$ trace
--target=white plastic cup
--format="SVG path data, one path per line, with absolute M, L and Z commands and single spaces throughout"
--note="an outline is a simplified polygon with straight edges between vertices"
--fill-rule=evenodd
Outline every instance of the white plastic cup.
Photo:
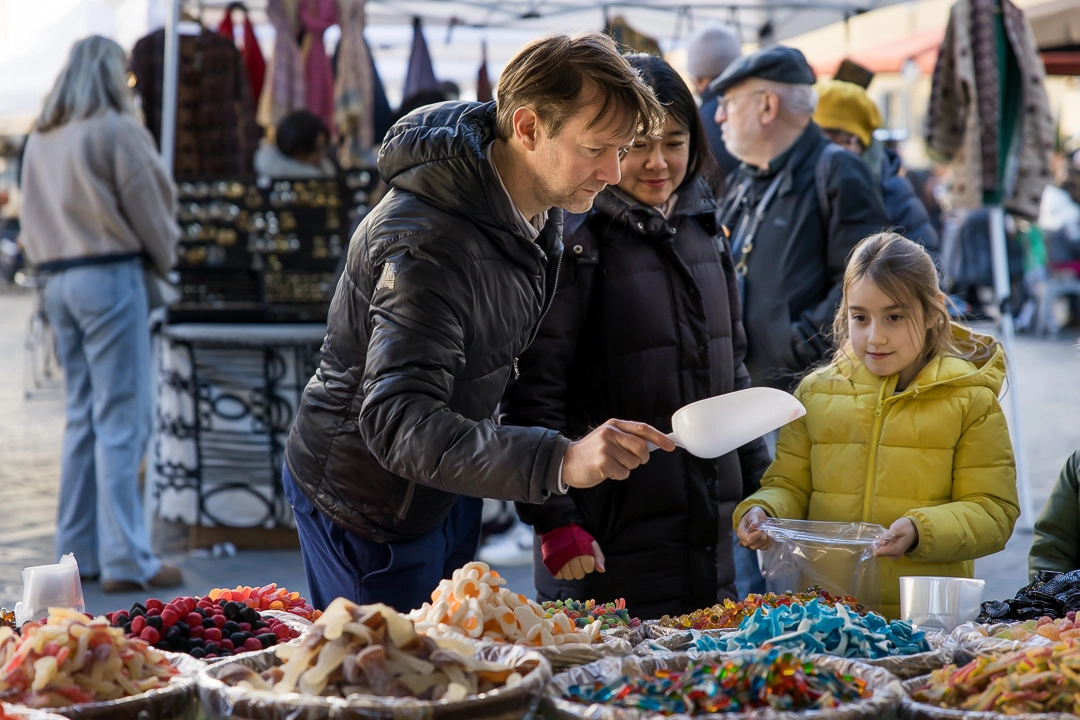
M 908 576 L 899 578 L 901 619 L 917 627 L 942 629 L 948 632 L 963 623 L 973 619 L 978 615 L 986 580 L 932 576 Z

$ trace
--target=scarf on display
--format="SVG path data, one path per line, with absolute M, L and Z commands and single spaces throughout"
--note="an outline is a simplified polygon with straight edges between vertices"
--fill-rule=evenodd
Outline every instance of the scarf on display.
M 493 93 L 487 66 L 487 48 L 486 41 L 483 41 L 481 51 L 481 64 L 478 73 L 476 94 L 478 102 L 489 102 L 493 100 Z
M 266 64 L 257 41 L 247 8 L 241 3 L 237 2 L 229 5 L 218 29 L 218 33 L 235 43 L 234 28 L 232 17 L 234 10 L 239 10 L 243 12 L 243 47 L 240 51 L 242 59 L 246 68 L 249 82 L 252 90 L 252 97 L 257 101 L 261 96 L 264 80 Z
M 335 132 L 334 119 L 334 81 L 332 64 L 327 54 L 323 39 L 325 31 L 330 27 L 338 23 L 338 10 L 336 0 L 301 0 L 299 11 L 300 24 L 305 33 L 301 53 L 304 64 L 304 71 L 306 83 L 306 101 L 307 109 L 320 118 L 333 133 Z
M 402 98 L 407 99 L 420 92 L 440 89 L 434 72 L 430 53 L 421 26 L 420 18 L 413 18 L 413 37 L 407 73 L 402 93 Z
M 342 144 L 345 155 L 342 159 L 342 164 L 351 165 L 366 150 L 372 148 L 376 140 L 374 126 L 375 80 L 372 61 L 364 35 L 366 0 L 339 0 L 340 20 L 342 34 L 337 53 L 337 75 L 334 86 L 334 118 L 343 140 Z
M 299 48 L 295 40 L 298 31 L 296 0 L 268 0 L 266 10 L 267 16 L 275 31 L 274 53 L 270 61 L 269 82 L 259 101 L 258 122 L 266 128 L 274 128 L 281 119 L 292 112 L 306 108 L 306 96 L 304 70 Z

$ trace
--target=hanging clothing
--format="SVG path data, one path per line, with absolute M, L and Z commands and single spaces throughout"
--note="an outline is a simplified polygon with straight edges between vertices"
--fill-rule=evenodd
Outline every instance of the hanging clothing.
M 268 0 L 266 10 L 267 16 L 275 31 L 274 54 L 270 61 L 269 80 L 259 101 L 258 120 L 264 127 L 275 128 L 281 119 L 292 112 L 306 108 L 306 95 L 304 70 L 299 47 L 295 40 L 298 28 L 296 0 Z
M 489 102 L 493 100 L 493 91 L 488 72 L 487 63 L 487 48 L 486 41 L 482 42 L 481 57 L 481 64 L 478 73 L 476 92 L 478 102 Z
M 630 27 L 622 16 L 615 16 L 606 25 L 604 32 L 613 38 L 619 46 L 626 46 L 637 52 L 650 54 L 662 57 L 662 52 L 656 40 Z
M 374 73 L 368 47 L 364 36 L 366 0 L 339 0 L 342 35 L 337 50 L 337 72 L 334 88 L 334 118 L 338 129 L 342 136 L 342 146 L 349 158 L 358 158 L 363 151 L 372 148 L 375 142 L 372 112 L 374 101 Z
M 389 103 L 384 87 L 369 46 L 365 38 L 365 46 L 367 47 L 373 81 L 373 110 L 372 115 L 374 130 L 375 143 L 381 145 L 385 136 L 396 120 L 394 112 Z
M 414 32 L 406 77 L 402 93 L 402 98 L 407 99 L 421 92 L 435 90 L 439 90 L 439 84 L 434 72 L 431 58 L 419 18 L 413 18 L 413 25 Z
M 232 14 L 234 10 L 240 10 L 243 14 L 243 47 L 240 51 L 247 72 L 253 99 L 257 100 L 261 95 L 265 77 L 266 63 L 258 44 L 247 8 L 241 3 L 233 3 L 228 9 L 218 29 L 219 34 L 235 43 L 234 29 Z
M 308 110 L 317 116 L 334 132 L 334 86 L 333 69 L 324 44 L 323 37 L 326 30 L 339 22 L 338 8 L 336 0 L 301 0 L 299 11 L 300 24 L 305 33 L 301 53 L 304 65 L 304 72 L 306 83 L 306 105 Z
M 993 19 L 996 0 L 960 0 L 953 6 L 935 69 L 927 119 L 927 144 L 954 165 L 953 201 L 956 207 L 971 208 L 982 206 L 984 192 L 998 192 L 1007 211 L 1030 220 L 1038 216 L 1042 192 L 1051 179 L 1050 160 L 1055 135 L 1045 86 L 1045 71 L 1030 24 L 1022 12 L 1008 0 L 1000 0 L 1006 42 L 1019 70 L 1018 88 L 1019 103 L 1001 102 L 1002 71 Z M 1010 138 L 1007 150 L 1002 150 L 1002 137 Z
M 210 177 L 240 177 L 253 175 L 253 157 L 262 133 L 255 121 L 253 101 L 245 67 L 233 42 L 215 33 L 205 32 L 194 36 L 180 35 L 179 52 L 174 178 Z M 141 99 L 147 127 L 160 148 L 163 68 L 165 34 L 163 28 L 137 41 L 131 56 L 131 69 L 136 78 L 135 90 Z

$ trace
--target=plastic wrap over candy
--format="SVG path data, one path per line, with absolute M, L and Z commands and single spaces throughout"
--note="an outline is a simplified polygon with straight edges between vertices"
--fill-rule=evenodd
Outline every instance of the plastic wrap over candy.
M 755 656 L 754 652 L 706 653 L 692 655 L 685 653 L 670 653 L 622 658 L 608 658 L 557 674 L 544 692 L 541 715 L 552 720 L 659 720 L 663 717 L 685 719 L 686 715 L 662 716 L 657 713 L 597 704 L 587 705 L 567 700 L 565 696 L 571 686 L 611 681 L 626 675 L 652 674 L 661 669 L 684 670 L 691 659 L 718 661 Z M 707 720 L 733 720 L 752 718 L 756 720 L 893 720 L 904 693 L 899 681 L 886 670 L 869 666 L 861 662 L 837 657 L 811 654 L 806 656 L 819 666 L 865 679 L 873 694 L 865 699 L 822 710 L 784 711 L 761 709 L 750 712 L 694 715 Z
M 198 677 L 198 695 L 204 712 L 210 720 L 229 718 L 253 720 L 526 720 L 534 715 L 543 689 L 551 677 L 551 664 L 532 648 L 505 644 L 476 644 L 476 658 L 515 667 L 528 662 L 538 663 L 517 685 L 508 689 L 499 689 L 457 702 L 419 700 L 412 698 L 394 698 L 369 695 L 352 695 L 347 698 L 308 696 L 297 693 L 276 693 L 229 686 L 217 679 L 235 665 L 242 665 L 260 673 L 281 662 L 272 654 L 258 654 L 207 667 Z
M 690 628 L 667 627 L 660 625 L 658 621 L 654 620 L 650 620 L 642 623 L 644 630 L 646 639 L 659 639 L 675 635 L 681 635 L 690 633 Z M 718 635 L 729 634 L 735 632 L 737 628 L 717 628 L 698 631 L 703 634 L 712 635 Z
M 601 637 L 605 639 L 612 638 L 626 640 L 632 647 L 637 645 L 647 638 L 647 628 L 645 622 L 633 628 L 623 626 L 601 631 Z
M 971 711 L 948 708 L 917 702 L 911 698 L 911 694 L 927 684 L 930 678 L 926 676 L 909 679 L 903 682 L 904 694 L 901 700 L 899 715 L 900 720 L 1077 720 L 1075 715 L 1060 713 L 1023 714 L 1007 715 L 1002 713 Z
M 980 655 L 991 654 L 1000 655 L 1035 646 L 1052 646 L 1053 642 L 1041 636 L 1035 635 L 1025 640 L 1015 640 L 989 637 L 993 634 L 1021 623 L 1002 623 L 987 625 L 971 622 L 967 622 L 955 628 L 949 635 L 946 641 L 953 654 L 952 662 L 960 666 L 964 665 Z
M 48 712 L 75 720 L 89 719 L 102 720 L 196 720 L 198 708 L 195 678 L 207 664 L 186 654 L 161 652 L 181 674 L 171 678 L 168 686 L 137 695 L 112 701 L 82 704 L 59 708 L 47 708 Z M 9 708 L 16 713 L 25 712 L 30 709 L 17 705 L 5 705 L 5 709 Z
M 728 629 L 691 630 L 656 626 L 646 631 L 647 639 L 635 646 L 634 651 L 635 655 L 648 655 L 660 652 L 682 652 L 690 650 L 693 646 L 696 639 L 701 636 L 709 636 L 723 643 L 724 636 L 729 636 L 736 632 L 734 628 Z
M 529 646 L 528 649 L 535 651 L 549 660 L 553 669 L 557 671 L 593 662 L 606 657 L 621 657 L 629 655 L 634 651 L 634 645 L 627 639 L 609 634 L 602 634 L 600 642 L 592 643 L 571 643 L 560 645 L 533 647 Z
M 64 716 L 60 715 L 44 710 L 32 709 L 13 706 L 6 703 L 0 703 L 0 718 L 10 718 L 13 720 L 65 720 Z

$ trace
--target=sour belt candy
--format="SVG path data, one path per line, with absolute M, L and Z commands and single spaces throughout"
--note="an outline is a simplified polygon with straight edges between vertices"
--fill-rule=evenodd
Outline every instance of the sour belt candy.
M 1080 714 L 1080 641 L 1070 640 L 1050 646 L 1039 646 L 997 657 L 981 656 L 960 668 L 953 665 L 931 672 L 929 684 L 913 693 L 914 700 L 934 705 L 971 711 L 990 711 L 1009 715 L 1058 712 Z
M 534 646 L 551 646 L 572 643 L 593 643 L 599 640 L 602 623 L 598 618 L 580 629 L 564 612 L 556 612 L 549 617 L 541 605 L 523 595 L 513 593 L 502 586 L 506 581 L 482 562 L 472 562 L 453 572 L 452 579 L 443 579 L 432 595 L 432 601 L 411 612 L 408 617 L 414 621 L 418 633 L 432 635 L 458 635 L 473 638 L 484 638 Z
M 615 601 L 604 604 L 598 604 L 595 600 L 579 601 L 573 599 L 550 601 L 542 603 L 542 607 L 545 611 L 545 617 L 552 618 L 558 613 L 564 613 L 579 628 L 585 628 L 596 620 L 600 620 L 602 631 L 621 627 L 634 628 L 640 626 L 640 620 L 636 618 L 631 618 L 626 608 L 625 599 L 621 598 Z
M 806 603 L 818 598 L 830 606 L 839 602 L 862 615 L 868 612 L 868 608 L 860 604 L 851 596 L 834 596 L 817 585 L 799 593 L 786 592 L 781 594 L 768 593 L 764 594 L 751 594 L 739 602 L 726 600 L 722 603 L 684 615 L 673 618 L 665 614 L 659 622 L 660 626 L 665 627 L 702 630 L 711 629 L 726 629 L 738 627 L 743 620 L 760 608 L 767 610 L 774 608 Z
M 74 610 L 52 608 L 45 623 L 30 622 L 23 624 L 21 638 L 10 628 L 0 628 L 0 700 L 35 707 L 63 707 L 84 703 L 115 700 L 166 686 L 176 671 L 161 653 L 139 639 L 125 639 L 122 629 L 110 627 L 104 615 L 92 620 Z
M 872 612 L 862 616 L 841 604 L 830 607 L 815 599 L 804 605 L 794 604 L 767 612 L 759 608 L 752 617 L 746 619 L 734 634 L 724 637 L 701 636 L 695 639 L 695 647 L 700 650 L 735 650 L 756 648 L 765 645 L 804 649 L 809 652 L 861 658 L 879 658 L 894 655 L 906 655 L 931 650 L 923 632 L 916 632 L 909 623 L 901 621 L 886 621 L 884 617 Z
M 685 671 L 658 670 L 654 675 L 621 677 L 610 682 L 571 686 L 567 692 L 568 699 L 581 703 L 599 703 L 665 714 L 683 713 L 690 715 L 721 712 L 739 712 L 762 708 L 781 710 L 797 710 L 830 708 L 865 697 L 869 694 L 864 680 L 820 667 L 794 653 L 774 649 L 757 654 L 754 658 L 712 662 L 691 661 Z

